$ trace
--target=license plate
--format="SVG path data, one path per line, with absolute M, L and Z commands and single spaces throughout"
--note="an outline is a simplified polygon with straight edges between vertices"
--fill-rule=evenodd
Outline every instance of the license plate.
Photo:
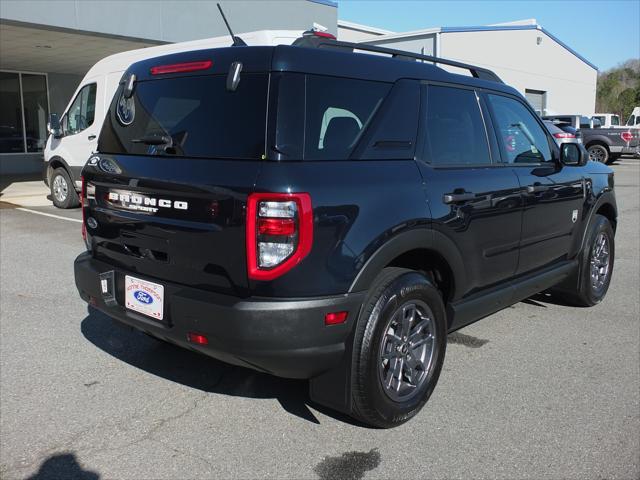
M 163 320 L 164 289 L 163 285 L 135 278 L 127 275 L 125 278 L 125 304 L 128 309 L 132 310 L 158 320 Z

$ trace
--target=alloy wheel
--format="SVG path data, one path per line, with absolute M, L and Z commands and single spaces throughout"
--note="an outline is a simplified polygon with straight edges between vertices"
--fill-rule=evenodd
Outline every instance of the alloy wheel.
M 65 179 L 62 175 L 56 175 L 53 181 L 53 186 L 52 190 L 55 197 L 61 203 L 65 201 L 67 197 L 68 193 L 68 187 L 67 183 Z
M 610 270 L 610 253 L 609 240 L 607 236 L 604 232 L 600 232 L 596 238 L 592 249 L 590 262 L 591 284 L 593 290 L 597 292 L 603 288 L 608 278 Z
M 432 311 L 423 301 L 412 301 L 402 305 L 394 312 L 386 326 L 379 349 L 378 368 L 379 377 L 385 393 L 393 401 L 404 401 L 408 400 L 420 392 L 428 377 L 434 362 L 435 340 L 435 325 Z
M 593 161 L 596 161 L 602 163 L 606 163 L 607 158 L 607 154 L 605 149 L 604 148 L 599 146 L 594 146 L 596 147 L 591 147 L 588 152 L 589 154 L 589 159 Z

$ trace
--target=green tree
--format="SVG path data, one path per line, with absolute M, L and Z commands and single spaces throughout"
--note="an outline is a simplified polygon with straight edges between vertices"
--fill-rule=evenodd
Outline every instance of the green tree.
M 636 59 L 631 59 L 608 71 L 599 73 L 596 96 L 596 111 L 604 113 L 614 113 L 619 115 L 623 121 L 628 117 L 632 109 L 636 106 L 640 106 L 640 60 Z

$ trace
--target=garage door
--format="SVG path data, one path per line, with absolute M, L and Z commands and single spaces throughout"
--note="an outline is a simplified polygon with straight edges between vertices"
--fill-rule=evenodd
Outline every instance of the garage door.
M 546 92 L 543 91 L 526 89 L 525 92 L 525 96 L 528 101 L 536 112 L 540 115 L 543 115 L 546 107 Z

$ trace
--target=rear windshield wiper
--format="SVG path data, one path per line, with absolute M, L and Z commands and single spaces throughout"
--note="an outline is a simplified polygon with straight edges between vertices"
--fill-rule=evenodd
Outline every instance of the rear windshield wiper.
M 133 143 L 143 143 L 147 145 L 171 145 L 173 141 L 171 137 L 163 135 L 147 135 L 140 138 L 130 140 Z

